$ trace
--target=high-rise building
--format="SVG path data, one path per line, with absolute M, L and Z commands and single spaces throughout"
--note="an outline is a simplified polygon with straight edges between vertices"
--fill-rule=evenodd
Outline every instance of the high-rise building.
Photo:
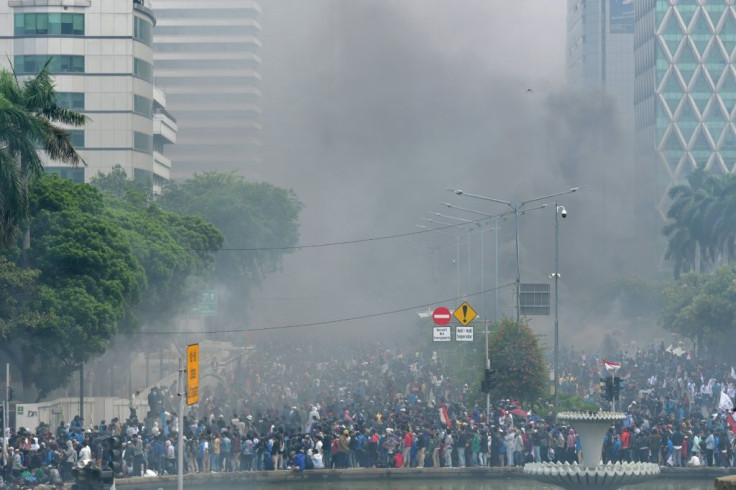
M 89 122 L 82 128 L 72 128 L 72 138 L 81 156 L 87 162 L 87 167 L 72 167 L 53 161 L 46 161 L 46 168 L 76 182 L 88 181 L 99 172 L 107 173 L 116 165 L 120 165 L 132 179 L 151 184 L 156 191 L 169 177 L 172 162 L 162 154 L 164 145 L 176 141 L 177 123 L 166 110 L 166 99 L 162 91 L 154 88 L 153 45 L 153 27 L 156 21 L 152 10 L 141 0 L 68 0 L 62 1 L 8 0 L 0 4 L 0 48 L 12 62 L 16 73 L 21 77 L 36 74 L 50 58 L 50 70 L 54 74 L 59 104 L 79 111 L 88 116 Z M 8 65 L 5 56 L 0 62 Z
M 633 0 L 567 0 L 567 47 L 566 64 L 567 80 L 570 85 L 587 90 L 600 92 L 615 99 L 624 128 L 633 128 L 634 112 L 633 106 L 634 88 L 634 58 L 633 51 L 634 11 Z
M 701 167 L 716 173 L 733 172 L 736 167 L 736 45 L 736 10 L 732 0 L 636 0 L 635 56 L 636 60 L 636 124 L 643 164 L 651 167 L 647 172 L 651 179 L 651 192 L 658 216 L 664 221 L 669 205 L 668 190 L 674 185 L 682 183 L 692 170 Z
M 156 82 L 165 88 L 170 106 L 177 116 L 180 129 L 177 147 L 170 152 L 177 164 L 175 176 L 186 176 L 198 171 L 247 171 L 248 164 L 258 162 L 261 126 L 260 85 L 261 77 L 260 40 L 261 26 L 258 19 L 262 11 L 259 0 L 155 0 L 154 7 L 158 20 L 154 32 Z

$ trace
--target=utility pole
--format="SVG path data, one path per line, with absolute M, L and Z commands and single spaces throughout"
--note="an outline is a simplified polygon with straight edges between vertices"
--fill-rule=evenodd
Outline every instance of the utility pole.
M 79 413 L 80 419 L 82 422 L 83 427 L 84 425 L 84 364 L 83 361 L 80 365 L 79 373 L 80 381 L 79 407 Z
M 185 408 L 185 399 L 186 395 L 185 382 L 185 370 L 182 366 L 182 360 L 180 356 L 179 361 L 178 383 L 179 391 L 179 405 L 178 420 L 177 443 L 177 463 L 178 467 L 177 472 L 177 486 L 178 490 L 183 490 L 183 475 L 184 449 L 183 445 L 184 423 L 183 416 Z
M 9 418 L 8 414 L 9 406 L 9 390 L 10 378 L 9 363 L 6 363 L 6 373 L 5 394 L 3 402 L 3 431 L 2 435 L 3 439 L 3 464 L 5 468 L 8 462 L 7 455 L 7 443 L 6 432 L 8 425 Z

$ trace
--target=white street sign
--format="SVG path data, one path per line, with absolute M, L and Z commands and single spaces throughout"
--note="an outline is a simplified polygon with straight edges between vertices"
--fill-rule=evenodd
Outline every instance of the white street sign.
M 438 342 L 444 342 L 451 341 L 452 337 L 451 336 L 451 326 L 434 326 L 433 329 L 433 341 Z
M 473 327 L 465 326 L 465 327 L 459 325 L 456 329 L 456 338 L 455 336 L 456 341 L 466 341 L 473 342 Z

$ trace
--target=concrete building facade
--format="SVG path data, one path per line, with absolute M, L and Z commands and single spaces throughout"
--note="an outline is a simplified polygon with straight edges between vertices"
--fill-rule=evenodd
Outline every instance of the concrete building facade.
M 715 173 L 735 172 L 736 167 L 736 11 L 733 0 L 637 0 L 635 41 L 636 81 L 635 107 L 638 142 L 643 161 L 650 167 L 647 171 L 652 182 L 652 196 L 660 219 L 665 220 L 669 204 L 668 191 L 673 186 L 682 183 L 695 168 L 704 168 Z
M 259 0 L 155 0 L 154 7 L 158 21 L 154 30 L 156 80 L 166 91 L 171 109 L 177 116 L 180 128 L 178 145 L 170 152 L 177 164 L 174 176 L 185 177 L 199 171 L 241 171 L 247 169 L 249 163 L 258 162 L 261 143 L 261 78 L 260 37 L 262 28 L 259 20 L 262 10 Z
M 156 21 L 153 11 L 141 0 L 5 0 L 0 6 L 0 49 L 9 55 L 18 76 L 34 75 L 51 58 L 50 69 L 54 73 L 59 104 L 83 112 L 90 120 L 84 127 L 71 130 L 74 143 L 88 167 L 73 168 L 56 162 L 47 162 L 47 169 L 76 182 L 87 182 L 99 172 L 107 173 L 118 163 L 130 177 L 152 185 L 155 191 L 170 177 L 171 163 L 164 155 L 163 146 L 176 142 L 177 122 L 166 110 L 166 99 L 163 93 L 154 87 L 153 30 Z M 7 59 L 0 61 L 7 66 Z

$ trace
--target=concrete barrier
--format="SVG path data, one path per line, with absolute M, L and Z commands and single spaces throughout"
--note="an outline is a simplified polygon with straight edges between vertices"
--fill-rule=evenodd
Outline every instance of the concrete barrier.
M 248 483 L 315 483 L 344 482 L 362 480 L 442 479 L 528 479 L 520 467 L 473 467 L 469 468 L 363 468 L 320 470 L 309 470 L 301 472 L 288 470 L 272 471 L 188 474 L 183 477 L 187 486 L 241 486 Z M 716 489 L 736 490 L 736 468 L 662 468 L 658 479 L 697 480 L 716 481 Z M 173 489 L 177 487 L 177 477 L 172 475 L 156 477 L 141 477 L 120 479 L 116 480 L 116 490 L 146 490 Z M 733 486 L 717 486 L 719 482 Z

